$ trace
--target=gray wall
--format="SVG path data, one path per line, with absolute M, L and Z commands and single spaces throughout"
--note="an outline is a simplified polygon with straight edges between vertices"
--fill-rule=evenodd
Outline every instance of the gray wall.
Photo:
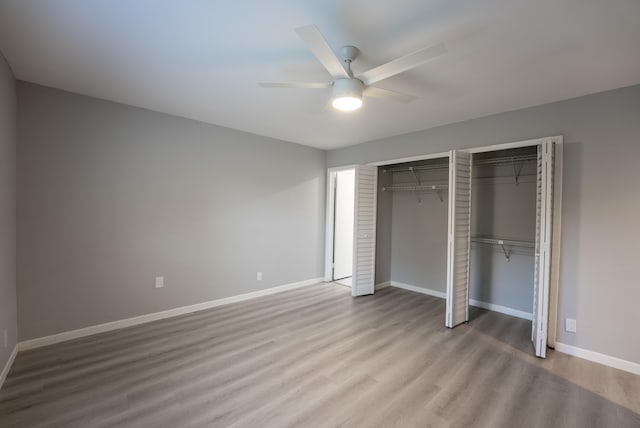
M 638 268 L 640 233 L 640 198 L 637 186 L 640 181 L 640 86 L 634 86 L 564 101 L 486 117 L 332 151 L 327 154 L 327 166 L 334 166 L 394 159 L 409 156 L 523 140 L 554 135 L 563 135 L 565 143 L 563 217 L 558 340 L 564 343 L 640 363 L 640 342 L 636 326 L 640 325 Z M 565 317 L 577 318 L 577 334 L 564 332 L 563 321 Z
M 383 169 L 378 167 L 378 186 L 376 224 L 376 258 L 375 281 L 376 285 L 386 283 L 391 280 L 391 250 L 392 246 L 391 242 L 392 236 L 392 193 L 380 190 L 384 187 L 392 184 L 393 175 L 383 173 Z
M 15 82 L 12 71 L 0 52 L 0 371 L 3 369 L 16 343 L 17 337 L 16 281 L 16 155 L 16 97 Z M 6 328 L 8 335 L 8 346 L 4 348 L 3 335 Z
M 322 276 L 325 187 L 325 152 L 315 149 L 22 82 L 18 82 L 18 296 L 19 338 L 23 340 Z M 154 277 L 165 276 L 165 289 L 154 289 Z M 256 281 L 256 271 L 263 271 L 263 282 Z

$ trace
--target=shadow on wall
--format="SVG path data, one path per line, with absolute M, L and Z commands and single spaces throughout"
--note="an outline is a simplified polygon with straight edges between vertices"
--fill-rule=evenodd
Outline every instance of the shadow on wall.
M 375 281 L 377 285 L 391 280 L 391 245 L 392 239 L 391 235 L 392 231 L 392 196 L 391 192 L 383 192 L 381 188 L 392 185 L 392 175 L 383 172 L 383 168 L 378 168 L 378 193 L 377 216 L 376 243 L 376 260 Z
M 494 281 L 494 249 L 490 246 L 471 243 L 470 288 L 469 292 L 470 298 L 479 300 L 485 302 L 494 302 L 491 285 Z M 484 235 L 491 236 L 496 235 L 493 219 L 495 218 L 495 187 L 486 185 L 476 185 L 473 189 L 472 217 L 471 232 L 472 235 Z M 472 313 L 469 314 L 471 319 Z
M 563 149 L 563 171 L 571 171 L 571 175 L 563 174 L 563 193 L 561 251 L 559 287 L 558 296 L 557 341 L 574 346 L 579 333 L 565 333 L 564 328 L 564 318 L 571 318 L 578 319 L 579 315 L 577 311 L 579 299 L 580 288 L 578 284 L 574 284 L 570 287 L 563 287 L 571 278 L 580 280 L 579 272 L 584 271 L 580 263 L 582 258 L 581 249 L 581 230 L 585 230 L 582 224 L 581 202 L 583 198 L 583 191 L 582 184 L 587 180 L 583 175 L 583 169 L 584 159 L 582 142 L 565 142 Z

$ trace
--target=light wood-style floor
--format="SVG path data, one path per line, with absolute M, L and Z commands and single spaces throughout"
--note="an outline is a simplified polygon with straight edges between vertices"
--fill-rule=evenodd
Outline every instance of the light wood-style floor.
M 444 300 L 389 287 L 371 296 L 353 299 L 347 287 L 326 283 L 170 319 L 19 353 L 0 394 L 0 427 L 394 427 L 640 427 L 640 377 L 554 352 L 544 361 L 531 356 L 530 322 L 474 308 L 471 322 L 451 330 L 444 328 Z

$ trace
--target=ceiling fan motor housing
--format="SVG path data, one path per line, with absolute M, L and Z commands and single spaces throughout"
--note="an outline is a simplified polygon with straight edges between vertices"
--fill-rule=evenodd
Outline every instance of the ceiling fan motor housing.
M 363 82 L 356 78 L 346 78 L 342 79 L 336 79 L 333 84 L 333 99 L 347 97 L 362 98 L 362 93 L 364 89 L 364 85 Z

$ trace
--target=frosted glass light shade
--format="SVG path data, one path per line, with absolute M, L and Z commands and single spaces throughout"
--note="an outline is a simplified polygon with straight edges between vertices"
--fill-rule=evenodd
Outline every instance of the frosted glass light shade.
M 362 107 L 362 94 L 364 87 L 363 82 L 355 78 L 349 78 L 345 79 L 339 79 L 334 82 L 333 87 L 332 106 L 336 109 L 342 111 L 351 111 L 356 110 Z
M 349 96 L 344 97 L 336 98 L 332 100 L 332 106 L 336 109 L 343 111 L 352 111 L 361 108 L 363 103 L 361 98 Z

